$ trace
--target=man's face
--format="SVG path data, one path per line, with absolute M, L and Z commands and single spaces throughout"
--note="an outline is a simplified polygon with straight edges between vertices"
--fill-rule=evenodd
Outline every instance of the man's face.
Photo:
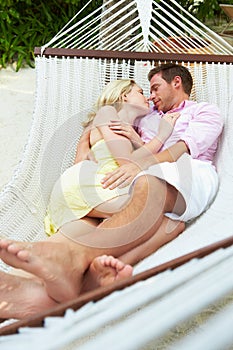
M 154 104 L 155 106 L 158 111 L 162 111 L 165 113 L 172 109 L 175 101 L 175 90 L 173 87 L 173 83 L 169 84 L 162 78 L 161 73 L 156 73 L 152 78 L 150 82 L 150 99 Z

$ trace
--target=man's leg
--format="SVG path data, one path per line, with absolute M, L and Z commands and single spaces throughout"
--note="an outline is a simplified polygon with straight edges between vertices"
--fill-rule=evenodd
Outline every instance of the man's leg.
M 176 222 L 164 217 L 162 224 L 157 231 L 148 241 L 119 257 L 119 259 L 109 256 L 104 256 L 96 257 L 91 264 L 86 274 L 83 286 L 81 293 L 89 291 L 101 286 L 109 285 L 115 281 L 124 279 L 132 276 L 132 268 L 129 264 L 133 265 L 152 253 L 164 244 L 173 239 L 183 231 L 185 225 L 181 222 Z M 32 275 L 28 274 L 27 279 L 16 277 L 6 273 L 0 272 L 1 283 L 0 292 L 1 303 L 0 308 L 0 318 L 16 318 L 21 319 L 32 316 L 46 309 L 58 305 L 55 301 L 48 296 L 42 281 L 36 277 L 32 279 Z
M 94 218 L 84 217 L 84 218 L 77 220 L 69 225 L 69 239 L 73 240 L 73 235 L 74 237 L 75 242 L 78 236 L 79 235 L 83 235 L 92 232 L 98 225 L 102 220 L 101 220 Z M 31 277 L 35 278 L 36 277 L 32 274 L 18 268 L 14 268 L 16 269 L 11 269 L 10 275 L 19 276 L 26 278 L 31 278 Z M 7 255 L 5 251 L 3 250 L 4 251 L 0 252 L 0 258 L 2 253 L 2 257 L 5 256 L 5 261 L 7 261 L 7 257 L 12 258 L 11 256 Z M 47 239 L 52 239 L 51 237 Z
M 183 232 L 185 228 L 185 223 L 178 221 L 174 221 L 166 217 L 165 216 L 159 228 L 152 237 L 142 244 L 120 256 L 119 258 L 123 263 L 133 265 L 137 264 L 139 262 L 156 251 L 162 246 L 176 238 L 179 234 Z
M 66 236 L 57 234 L 50 239 L 44 242 L 38 242 L 32 243 L 29 247 L 24 243 L 11 242 L 6 240 L 0 243 L 0 249 L 6 253 L 1 253 L 1 258 L 9 264 L 27 271 L 34 274 L 43 280 L 49 296 L 55 300 L 61 302 L 76 297 L 81 291 L 84 275 L 94 258 L 103 254 L 112 255 L 118 257 L 148 240 L 158 229 L 162 222 L 164 212 L 172 212 L 177 203 L 177 191 L 170 186 L 167 187 L 166 183 L 152 176 L 145 177 L 141 176 L 136 182 L 134 187 L 131 201 L 122 211 L 115 214 L 109 219 L 103 222 L 96 230 L 81 237 L 77 237 L 77 243 L 69 239 L 69 232 L 66 232 Z M 180 211 L 184 210 L 184 204 L 181 203 Z
M 113 281 L 122 279 L 127 278 L 131 276 L 133 271 L 130 267 L 135 265 L 143 259 L 150 255 L 160 248 L 160 247 L 174 239 L 185 229 L 185 224 L 182 222 L 170 220 L 165 216 L 159 228 L 154 234 L 154 235 L 145 242 L 122 255 L 118 259 L 107 256 L 101 256 L 94 259 L 89 268 L 86 274 L 85 279 L 85 287 L 82 292 L 101 286 L 105 286 L 112 283 Z
M 45 311 L 49 308 L 59 305 L 55 301 L 48 296 L 42 282 L 37 279 L 18 277 L 0 271 L 0 277 L 1 281 L 0 290 L 0 318 L 4 319 L 11 318 L 21 319 L 27 317 L 38 314 L 38 312 Z

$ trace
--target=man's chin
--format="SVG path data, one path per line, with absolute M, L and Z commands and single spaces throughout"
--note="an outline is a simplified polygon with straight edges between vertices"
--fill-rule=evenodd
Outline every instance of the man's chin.
M 158 103 L 156 104 L 154 104 L 154 108 L 158 111 L 162 111 L 161 105 Z

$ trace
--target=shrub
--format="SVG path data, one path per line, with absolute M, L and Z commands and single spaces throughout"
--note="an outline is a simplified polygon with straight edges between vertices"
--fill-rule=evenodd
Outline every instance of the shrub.
M 0 5 L 0 27 L 2 35 L 0 38 L 0 65 L 5 68 L 9 64 L 13 62 L 17 62 L 16 67 L 17 72 L 24 63 L 34 68 L 34 47 L 43 45 L 47 42 L 81 9 L 82 9 L 87 2 L 86 0 L 47 0 L 46 2 L 39 0 L 1 0 Z M 96 6 L 100 6 L 102 4 L 102 0 L 91 1 L 93 2 L 85 9 L 86 14 L 92 11 Z
M 78 12 L 87 4 L 87 0 L 47 0 L 46 2 L 39 0 L 0 0 L 0 28 L 2 35 L 0 38 L 0 66 L 5 67 L 12 62 L 16 62 L 16 70 L 17 72 L 24 63 L 32 67 L 34 66 L 34 47 L 43 45 L 56 35 L 61 28 Z M 203 22 L 210 19 L 218 18 L 222 12 L 219 6 L 220 0 L 206 0 L 202 1 L 192 0 L 178 0 L 179 4 L 192 13 Z M 85 9 L 83 13 L 84 17 L 98 7 L 102 6 L 103 0 L 93 0 Z M 224 3 L 232 3 L 232 0 L 224 0 Z

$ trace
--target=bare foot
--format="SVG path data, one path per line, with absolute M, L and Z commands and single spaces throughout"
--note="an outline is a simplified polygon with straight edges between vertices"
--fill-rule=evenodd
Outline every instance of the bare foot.
M 13 276 L 13 275 L 2 272 L 0 272 L 0 277 L 1 281 L 0 288 L 0 318 L 5 319 L 10 318 L 21 319 L 37 314 L 49 308 L 53 307 L 57 305 L 57 303 L 47 295 L 45 288 L 39 280 L 37 281 L 32 279 Z
M 124 263 L 120 260 L 111 256 L 103 255 L 94 259 L 89 269 L 93 279 L 95 279 L 98 286 L 105 286 L 110 284 L 118 280 L 121 280 L 126 278 L 132 276 L 133 269 L 132 266 Z
M 64 243 L 52 241 L 37 242 L 31 243 L 11 241 L 3 238 L 0 242 L 0 258 L 7 264 L 16 268 L 22 269 L 40 278 L 43 282 L 48 295 L 57 302 L 63 302 L 77 297 L 81 288 L 83 275 L 86 268 L 87 268 L 81 254 L 78 255 L 76 251 L 74 252 L 70 246 L 68 240 Z

